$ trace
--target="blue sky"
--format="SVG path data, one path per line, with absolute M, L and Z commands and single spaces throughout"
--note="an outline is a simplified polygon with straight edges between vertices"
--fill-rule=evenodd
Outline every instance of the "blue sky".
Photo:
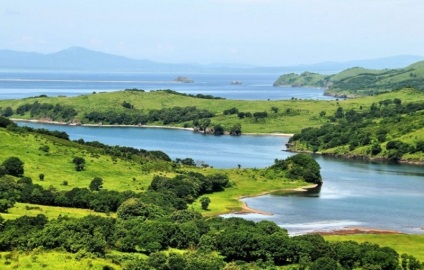
M 245 64 L 268 66 L 281 66 L 299 64 L 308 64 L 327 61 L 345 61 L 407 54 L 412 55 L 424 55 L 424 1 L 420 0 L 154 0 L 74 0 L 70 1 L 44 0 L 0 0 L 0 49 L 51 53 L 73 46 L 79 46 L 108 53 L 116 54 L 138 59 L 147 59 L 160 62 L 181 63 L 222 63 Z

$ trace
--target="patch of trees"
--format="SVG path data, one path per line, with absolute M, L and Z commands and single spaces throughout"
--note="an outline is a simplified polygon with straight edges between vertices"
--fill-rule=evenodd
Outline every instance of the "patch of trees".
M 151 110 L 146 114 L 142 114 L 139 112 L 134 112 L 130 113 L 126 112 L 117 112 L 113 111 L 101 112 L 94 112 L 86 113 L 84 117 L 91 122 L 99 123 L 99 122 L 111 124 L 137 125 L 142 124 L 152 123 L 160 121 L 165 125 L 175 123 L 179 123 L 196 120 L 196 119 L 209 118 L 214 116 L 215 114 L 205 109 L 198 109 L 194 107 L 179 107 L 167 108 L 156 110 Z
M 155 176 L 152 181 L 148 189 L 159 192 L 170 192 L 176 195 L 175 196 L 184 200 L 188 203 L 192 203 L 195 199 L 204 194 L 222 191 L 227 187 L 231 186 L 230 185 L 228 176 L 223 174 L 215 174 L 206 176 L 202 174 L 193 172 L 189 172 L 189 173 L 177 175 L 176 177 L 172 178 L 161 176 Z
M 103 150 L 102 153 L 117 157 L 120 157 L 130 159 L 134 156 L 140 157 L 148 159 L 155 160 L 171 161 L 171 158 L 167 154 L 162 151 L 156 150 L 150 150 L 150 151 L 142 149 L 137 149 L 132 147 L 122 146 L 117 146 L 119 145 L 113 146 L 107 145 L 97 141 L 88 141 L 86 142 L 82 139 L 73 141 L 79 144 L 88 146 Z
M 280 170 L 284 171 L 286 177 L 290 179 L 300 179 L 310 183 L 318 184 L 322 184 L 322 178 L 320 174 L 320 167 L 318 163 L 310 156 L 305 154 L 297 154 L 287 158 L 284 160 L 280 160 L 276 159 L 274 164 L 268 169 Z
M 20 177 L 17 181 L 9 177 L 2 177 L 0 180 L 0 203 L 8 204 L 8 207 L 0 208 L 0 212 L 6 212 L 8 208 L 13 207 L 15 202 L 29 203 L 52 206 L 57 206 L 90 209 L 99 212 L 116 212 L 121 204 L 126 200 L 133 197 L 138 199 L 149 205 L 152 204 L 162 208 L 167 211 L 173 211 L 177 209 L 187 209 L 186 203 L 171 192 L 157 192 L 151 191 L 143 193 L 135 193 L 131 191 L 126 191 L 122 192 L 106 190 L 101 188 L 104 180 L 99 177 L 95 177 L 90 183 L 89 188 L 74 188 L 68 191 L 60 191 L 51 187 L 47 189 L 38 184 L 34 184 L 31 178 L 25 177 Z
M 414 257 L 406 254 L 400 256 L 395 250 L 366 242 L 359 244 L 353 241 L 327 242 L 322 236 L 313 234 L 290 237 L 286 230 L 269 221 L 252 222 L 238 217 L 225 219 L 220 217 L 206 218 L 197 213 L 185 210 L 180 210 L 169 213 L 160 213 L 160 209 L 149 208 L 131 199 L 128 210 L 138 215 L 131 215 L 114 219 L 96 216 L 89 216 L 82 218 L 61 217 L 49 220 L 43 215 L 32 217 L 25 216 L 12 220 L 0 220 L 0 251 L 31 250 L 36 248 L 53 249 L 60 248 L 73 253 L 87 252 L 93 256 L 104 256 L 106 250 L 118 250 L 122 252 L 135 252 L 149 255 L 148 260 L 137 257 L 122 257 L 118 262 L 126 269 L 224 269 L 271 269 L 277 266 L 295 266 L 301 269 L 383 269 L 387 270 L 408 269 L 423 269 L 423 264 Z M 189 249 L 189 251 L 182 253 L 167 252 L 168 248 Z
M 27 103 L 19 106 L 16 110 L 16 114 L 23 115 L 29 112 L 31 117 L 36 118 L 48 118 L 66 121 L 70 120 L 77 115 L 76 111 L 72 106 L 68 105 L 62 105 L 58 104 L 54 105 L 49 103 L 40 103 L 36 100 L 33 104 Z
M 386 142 L 388 137 L 395 138 L 423 127 L 422 114 L 424 110 L 424 101 L 419 101 L 403 104 L 399 98 L 382 100 L 378 103 L 374 103 L 367 109 L 361 108 L 358 110 L 353 109 L 345 110 L 340 106 L 333 115 L 328 117 L 330 122 L 318 128 L 309 127 L 304 129 L 299 133 L 290 138 L 288 145 L 289 148 L 294 149 L 298 146 L 303 146 L 314 152 L 325 150 L 342 146 L 348 146 L 349 151 L 353 151 L 356 147 L 368 147 L 367 153 L 372 156 L 382 154 L 393 160 L 400 159 L 405 153 L 414 153 L 422 151 L 422 142 L 418 141 L 413 144 L 396 140 Z M 383 143 L 387 143 L 385 147 Z
M 156 91 L 161 91 L 167 93 L 176 95 L 192 97 L 192 98 L 207 99 L 224 99 L 226 98 L 211 96 L 213 95 L 196 94 L 197 95 L 182 93 L 173 90 L 167 89 L 165 90 L 158 90 Z

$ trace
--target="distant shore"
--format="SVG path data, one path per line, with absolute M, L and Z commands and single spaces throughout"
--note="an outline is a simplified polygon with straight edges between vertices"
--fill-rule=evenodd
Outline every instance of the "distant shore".
M 317 231 L 316 233 L 324 236 L 333 235 L 342 235 L 361 234 L 405 234 L 401 232 L 394 230 L 389 230 L 373 228 L 357 227 L 346 227 L 346 228 L 338 230 L 321 232 Z
M 27 122 L 32 123 L 49 124 L 54 125 L 71 126 L 94 127 L 121 127 L 144 128 L 153 128 L 172 129 L 183 130 L 195 132 L 194 128 L 188 128 L 172 126 L 149 125 L 119 125 L 97 124 L 84 124 L 70 123 L 58 121 L 45 120 L 41 119 L 27 119 L 13 118 L 9 119 L 15 122 Z M 242 133 L 242 135 L 253 136 L 275 136 L 290 137 L 294 135 L 289 133 Z

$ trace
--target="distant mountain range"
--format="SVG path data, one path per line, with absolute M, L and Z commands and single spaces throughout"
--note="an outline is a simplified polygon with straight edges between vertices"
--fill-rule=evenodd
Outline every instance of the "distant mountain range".
M 400 68 L 424 59 L 422 56 L 406 55 L 372 59 L 343 62 L 328 62 L 306 65 L 283 66 L 275 67 L 266 67 L 246 65 L 224 64 L 212 64 L 208 65 L 192 64 L 179 64 L 161 63 L 148 60 L 138 60 L 125 57 L 95 51 L 79 47 L 72 47 L 55 53 L 45 54 L 30 52 L 23 52 L 8 50 L 0 50 L 0 69 L 26 69 L 49 70 L 53 69 L 68 70 L 116 71 L 133 71 L 156 72 L 238 72 L 242 73 L 249 72 L 262 72 L 277 73 L 294 72 L 299 73 L 305 71 L 328 73 L 335 73 L 348 68 L 355 67 L 362 67 L 371 69 Z

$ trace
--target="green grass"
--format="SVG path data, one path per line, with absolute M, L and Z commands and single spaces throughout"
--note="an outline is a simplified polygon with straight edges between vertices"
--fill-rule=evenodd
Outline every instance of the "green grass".
M 210 197 L 211 202 L 207 211 L 201 209 L 200 198 L 194 202 L 192 206 L 195 210 L 200 212 L 205 215 L 216 215 L 231 212 L 237 212 L 242 210 L 242 203 L 239 199 L 243 197 L 260 195 L 274 191 L 278 191 L 286 189 L 291 189 L 309 185 L 310 183 L 299 181 L 293 181 L 285 179 L 273 179 L 273 177 L 265 173 L 265 170 L 247 169 L 232 169 L 224 171 L 229 177 L 232 187 L 228 188 L 223 192 L 218 192 L 211 194 L 206 194 L 202 197 Z
M 103 187 L 112 190 L 128 190 L 141 191 L 147 188 L 155 172 L 149 172 L 143 171 L 141 165 L 131 161 L 120 159 L 113 160 L 111 156 L 90 153 L 88 149 L 81 146 L 75 143 L 54 138 L 49 139 L 42 135 L 26 134 L 20 134 L 8 131 L 4 129 L 0 129 L 0 135 L 1 139 L 0 148 L 0 162 L 4 161 L 7 157 L 14 156 L 19 157 L 24 163 L 25 176 L 31 177 L 33 182 L 41 185 L 46 188 L 52 186 L 60 190 L 69 190 L 75 187 L 88 187 L 91 180 L 95 177 L 101 177 L 104 183 Z M 83 157 L 86 161 L 86 167 L 84 171 L 77 172 L 71 160 L 76 156 Z M 50 149 L 49 154 L 38 149 L 43 145 L 48 145 Z M 44 181 L 39 180 L 39 174 L 45 174 Z M 67 181 L 69 185 L 63 185 L 63 181 Z
M 297 133 L 306 127 L 317 127 L 329 121 L 326 117 L 320 117 L 320 112 L 325 111 L 327 116 L 332 115 L 340 105 L 346 110 L 353 108 L 357 109 L 361 106 L 369 106 L 373 103 L 386 99 L 400 98 L 403 102 L 407 102 L 423 98 L 423 92 L 405 89 L 405 90 L 374 96 L 343 100 L 320 101 L 316 100 L 272 100 L 268 101 L 260 100 L 230 100 L 202 99 L 173 94 L 160 91 L 145 92 L 121 91 L 84 95 L 76 97 L 61 97 L 31 98 L 16 100 L 0 100 L 0 108 L 12 107 L 15 111 L 19 105 L 36 102 L 67 105 L 71 105 L 77 110 L 78 114 L 74 119 L 82 119 L 85 113 L 93 111 L 105 112 L 112 109 L 118 112 L 123 112 L 128 110 L 121 106 L 124 101 L 131 102 L 139 113 L 146 113 L 150 110 L 177 107 L 196 106 L 197 108 L 210 110 L 216 114 L 212 119 L 212 126 L 218 123 L 228 129 L 237 123 L 241 124 L 243 133 Z M 235 107 L 241 112 L 268 112 L 268 118 L 256 122 L 253 117 L 240 119 L 235 115 L 224 115 L 223 111 Z M 30 119 L 29 113 L 23 116 L 17 115 L 11 116 L 17 118 Z M 278 113 L 273 113 L 272 107 L 278 108 Z M 173 125 L 181 127 L 184 123 Z M 153 123 L 157 125 L 162 125 L 162 123 Z M 191 122 L 185 124 L 192 126 Z
M 20 251 L 4 252 L 0 252 L 0 269 L 6 270 L 13 269 L 49 270 L 67 270 L 84 269 L 101 270 L 105 266 L 113 267 L 114 270 L 124 269 L 120 264 L 113 263 L 111 259 L 105 259 L 93 257 L 89 255 L 84 257 L 81 253 L 74 254 L 61 251 L 49 251 L 35 250 L 28 252 Z
M 92 179 L 97 176 L 103 179 L 103 185 L 104 189 L 120 191 L 129 190 L 142 192 L 148 188 L 154 175 L 161 175 L 171 177 L 177 175 L 170 163 L 159 162 L 155 165 L 150 165 L 153 169 L 144 172 L 142 165 L 130 160 L 119 159 L 113 160 L 110 156 L 90 153 L 90 148 L 68 141 L 41 135 L 26 133 L 20 134 L 0 128 L 0 136 L 2 140 L 0 144 L 0 162 L 11 156 L 16 156 L 24 162 L 24 175 L 32 178 L 34 184 L 39 184 L 46 188 L 52 187 L 61 190 L 69 190 L 75 187 L 88 187 Z M 207 214 L 215 214 L 241 210 L 242 203 L 237 198 L 255 195 L 265 192 L 297 187 L 306 185 L 306 183 L 279 179 L 267 173 L 265 169 L 227 169 L 182 167 L 178 170 L 187 171 L 196 171 L 206 175 L 216 173 L 223 173 L 227 174 L 233 186 L 224 191 L 208 195 L 212 201 L 210 205 L 210 211 L 203 212 Z M 25 204 L 18 204 L 5 217 L 10 218 L 29 213 L 35 215 L 42 212 L 51 217 L 57 217 L 58 213 L 67 213 L 71 216 L 83 216 L 93 213 L 81 209 L 45 207 L 41 207 L 41 211 L 36 209 L 28 212 Z M 75 171 L 74 165 L 71 161 L 74 156 L 82 156 L 87 162 L 85 170 L 79 172 Z M 48 145 L 50 149 L 48 154 L 38 149 L 42 145 Z M 200 209 L 200 204 L 197 202 L 193 204 L 193 208 Z M 42 182 L 39 178 L 40 172 L 46 176 Z M 70 184 L 62 185 L 65 180 Z
M 88 215 L 96 215 L 106 217 L 107 215 L 103 213 L 96 212 L 92 210 L 87 209 L 71 208 L 67 207 L 49 206 L 39 205 L 35 204 L 21 203 L 16 203 L 13 208 L 8 209 L 8 213 L 1 213 L 1 215 L 5 220 L 11 219 L 15 219 L 24 215 L 31 216 L 36 216 L 39 214 L 45 215 L 48 219 L 52 219 L 57 218 L 60 216 L 66 216 L 70 217 L 81 218 Z M 112 213 L 108 215 L 108 216 L 112 217 L 116 217 L 116 213 Z
M 360 243 L 364 242 L 368 242 L 377 244 L 381 246 L 387 246 L 392 248 L 396 250 L 400 255 L 406 253 L 415 257 L 422 262 L 424 262 L 424 235 L 393 234 L 360 234 L 356 235 L 340 235 L 324 236 L 325 239 L 329 241 L 345 241 L 352 240 Z
M 390 91 L 404 87 L 414 87 L 424 91 L 424 60 L 404 68 L 375 70 L 358 67 L 350 68 L 336 74 L 330 75 L 324 75 L 305 72 L 299 75 L 291 73 L 280 76 L 274 83 L 274 85 L 310 86 L 315 87 L 326 87 L 326 93 L 334 95 L 345 95 L 353 97 L 372 94 L 385 91 Z

